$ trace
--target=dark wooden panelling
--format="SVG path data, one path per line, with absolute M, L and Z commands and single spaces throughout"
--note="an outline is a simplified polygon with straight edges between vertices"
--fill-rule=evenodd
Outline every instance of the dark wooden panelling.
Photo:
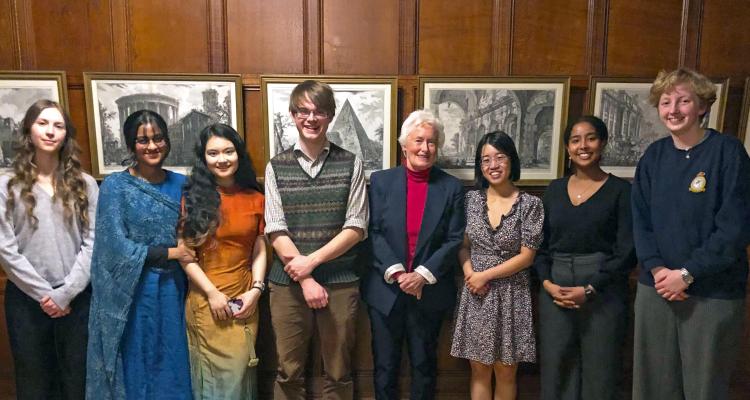
M 418 56 L 418 74 L 487 75 L 491 73 L 493 37 L 493 0 L 467 0 L 458 2 L 454 0 L 419 1 Z
M 305 57 L 304 63 L 305 67 L 305 73 L 310 74 L 321 74 L 323 69 L 322 62 L 322 31 L 321 16 L 322 0 L 304 0 L 304 26 L 303 31 L 304 33 Z
M 301 0 L 276 0 L 272 2 L 265 0 L 227 0 L 227 48 L 229 73 L 304 73 L 304 8 Z
M 681 39 L 679 59 L 680 65 L 686 67 L 695 69 L 697 66 L 700 47 L 701 31 L 701 22 L 703 10 L 703 0 L 686 0 L 683 4 L 683 14 L 681 24 Z
M 586 46 L 588 15 L 588 0 L 538 0 L 534 2 L 515 2 L 513 17 L 512 71 L 513 75 L 574 75 L 586 73 Z
M 750 4 L 731 0 L 706 0 L 704 6 L 703 21 L 699 65 L 700 69 L 705 73 L 714 76 L 726 76 L 738 79 L 743 79 L 750 74 L 750 31 Z
M 348 0 L 328 0 L 323 3 L 322 13 L 323 57 L 323 74 L 397 74 L 399 66 L 399 0 L 372 0 L 365 2 L 355 2 Z
M 606 48 L 607 22 L 607 13 L 608 5 L 606 0 L 588 0 L 589 5 L 588 10 L 588 28 L 586 45 L 587 49 L 586 62 L 586 72 L 591 75 L 604 75 L 604 60 Z
M 492 25 L 493 29 L 492 36 L 495 42 L 492 46 L 492 72 L 496 75 L 509 75 L 511 71 L 511 60 L 513 33 L 513 14 L 514 0 L 494 0 L 493 5 L 493 18 Z
M 676 68 L 678 64 L 681 30 L 682 6 L 683 0 L 661 0 L 657 6 L 650 0 L 610 0 L 609 16 L 607 24 L 608 28 L 606 60 L 606 73 L 610 75 L 635 76 L 655 76 L 659 70 Z
M 262 99 L 258 81 L 248 85 L 243 85 L 244 117 L 245 117 L 244 124 L 245 131 L 246 147 L 251 158 L 257 176 L 263 176 L 266 158 L 266 136 L 263 130 L 261 105 Z
M 69 85 L 68 90 L 68 96 L 70 115 L 73 124 L 77 131 L 76 140 L 81 150 L 80 159 L 83 169 L 87 171 L 91 171 L 91 157 L 89 136 L 86 112 L 84 87 L 80 84 Z
M 84 71 L 110 71 L 114 67 L 110 18 L 110 6 L 108 1 L 91 2 L 87 1 L 28 1 L 29 22 L 31 29 L 29 40 L 33 37 L 33 45 L 22 42 L 22 46 L 32 46 L 26 48 L 33 53 L 34 69 L 64 70 L 70 73 L 78 73 Z
M 15 28 L 18 42 L 16 44 L 19 56 L 21 69 L 36 69 L 36 61 L 35 57 L 36 51 L 35 37 L 32 24 L 32 3 L 29 1 L 14 1 L 14 7 L 13 11 L 15 14 L 16 20 Z
M 414 74 L 418 71 L 416 70 L 417 52 L 417 27 L 418 23 L 417 0 L 400 0 L 399 22 L 399 38 L 400 42 L 399 47 L 399 74 Z
M 422 108 L 422 104 L 418 104 L 419 79 L 418 76 L 400 76 L 398 82 L 399 88 L 397 110 L 397 114 L 399 118 L 397 122 L 399 131 L 402 122 L 412 111 Z
M 209 0 L 209 71 L 213 73 L 223 73 L 227 71 L 227 65 L 226 42 L 227 38 L 226 27 L 226 23 L 225 4 L 224 0 Z
M 177 3 L 146 0 L 129 0 L 128 5 L 128 22 L 130 46 L 130 68 L 136 72 L 191 72 L 200 73 L 209 72 L 210 67 L 209 42 L 209 20 L 210 16 L 208 0 L 183 0 Z
M 12 2 L 9 0 L 0 1 L 0 69 L 16 69 L 20 68 L 20 62 L 16 46 L 17 42 L 16 33 L 16 23 L 13 10 Z

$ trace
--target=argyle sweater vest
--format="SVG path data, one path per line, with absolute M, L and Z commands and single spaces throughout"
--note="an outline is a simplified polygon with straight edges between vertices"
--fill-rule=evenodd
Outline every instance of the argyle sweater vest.
M 275 156 L 271 161 L 290 237 L 301 254 L 307 255 L 320 248 L 341 232 L 345 221 L 355 156 L 351 153 L 331 143 L 329 153 L 318 175 L 312 178 L 301 168 L 294 154 L 293 149 L 289 149 Z M 317 267 L 311 275 L 318 283 L 325 284 L 353 282 L 359 280 L 354 268 L 354 262 L 357 255 L 356 245 L 346 253 Z M 284 263 L 275 254 L 269 274 L 269 280 L 276 284 L 287 285 L 294 283 L 284 270 Z

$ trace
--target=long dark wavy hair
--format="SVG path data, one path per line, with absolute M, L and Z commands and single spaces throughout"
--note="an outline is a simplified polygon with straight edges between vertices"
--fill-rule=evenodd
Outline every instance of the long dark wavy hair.
M 58 153 L 59 163 L 53 174 L 52 181 L 54 189 L 54 200 L 60 199 L 64 208 L 64 216 L 66 221 L 72 224 L 76 218 L 83 232 L 89 228 L 87 185 L 83 175 L 79 158 L 80 149 L 75 139 L 75 129 L 64 109 L 56 102 L 50 100 L 42 99 L 32 104 L 28 109 L 22 122 L 21 132 L 15 147 L 16 154 L 12 162 L 13 175 L 7 183 L 7 190 L 9 194 L 6 201 L 6 208 L 5 217 L 10 218 L 17 203 L 13 192 L 14 185 L 20 187 L 20 198 L 26 208 L 26 215 L 33 229 L 38 229 L 38 220 L 33 213 L 36 203 L 36 199 L 32 190 L 38 176 L 38 170 L 35 160 L 36 151 L 31 136 L 31 128 L 43 110 L 50 108 L 56 108 L 62 114 L 66 133 Z
M 220 195 L 216 189 L 217 182 L 215 177 L 208 168 L 205 157 L 206 147 L 210 138 L 217 137 L 229 140 L 234 146 L 238 156 L 238 168 L 235 174 L 235 184 L 243 189 L 250 189 L 261 192 L 251 161 L 246 149 L 244 141 L 232 127 L 224 124 L 213 124 L 203 129 L 199 136 L 199 140 L 195 147 L 196 160 L 186 184 L 184 191 L 184 212 L 180 224 L 181 236 L 189 246 L 197 247 L 204 243 L 208 237 L 214 234 L 219 224 L 219 217 Z

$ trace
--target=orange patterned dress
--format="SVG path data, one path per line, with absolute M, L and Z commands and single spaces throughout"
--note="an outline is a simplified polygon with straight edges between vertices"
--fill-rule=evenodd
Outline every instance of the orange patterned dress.
M 244 320 L 236 319 L 221 321 L 214 320 L 206 297 L 200 289 L 191 283 L 186 304 L 186 315 L 194 398 L 256 399 L 255 372 L 250 369 L 259 363 L 254 348 L 257 335 L 258 321 L 257 311 L 249 318 Z M 264 195 L 253 190 L 243 190 L 237 187 L 218 189 L 221 197 L 220 212 L 220 223 L 214 236 L 208 239 L 197 251 L 199 263 L 209 280 L 223 293 L 233 299 L 251 288 L 253 280 L 251 268 L 253 248 L 258 235 L 262 235 L 264 230 Z

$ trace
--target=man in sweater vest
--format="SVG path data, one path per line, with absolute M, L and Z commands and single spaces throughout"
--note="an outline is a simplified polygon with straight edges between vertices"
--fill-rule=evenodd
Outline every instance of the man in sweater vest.
M 359 299 L 359 284 L 355 266 L 357 244 L 366 237 L 369 213 L 362 159 L 327 140 L 326 131 L 336 111 L 333 90 L 325 83 L 308 80 L 295 87 L 290 97 L 289 109 L 299 134 L 297 144 L 272 158 L 265 170 L 265 205 L 266 233 L 274 249 L 274 258 L 269 274 L 270 307 L 279 364 L 274 391 L 274 399 L 305 399 L 305 368 L 313 333 L 318 332 L 325 375 L 323 399 L 351 399 L 353 395 L 351 368 L 355 337 L 355 325 Z

